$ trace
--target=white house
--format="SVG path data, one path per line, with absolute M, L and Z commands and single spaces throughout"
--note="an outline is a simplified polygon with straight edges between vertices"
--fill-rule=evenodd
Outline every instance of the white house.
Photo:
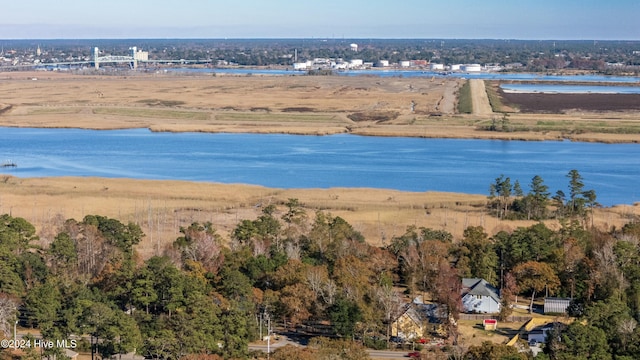
M 551 331 L 555 328 L 563 328 L 567 326 L 563 324 L 558 322 L 551 322 L 553 323 L 548 323 L 534 328 L 528 333 L 527 338 L 530 343 L 546 343 L 547 337 L 550 331 Z
M 496 313 L 500 311 L 500 300 L 499 291 L 485 280 L 478 278 L 462 278 L 462 301 L 463 311 L 477 313 Z

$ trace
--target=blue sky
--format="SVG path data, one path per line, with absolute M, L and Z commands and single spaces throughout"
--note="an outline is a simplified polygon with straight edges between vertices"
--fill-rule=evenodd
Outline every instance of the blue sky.
M 640 0 L 479 0 L 475 1 L 461 0 L 325 0 L 315 1 L 293 0 L 236 0 L 226 1 L 204 0 L 46 0 L 5 0 L 0 8 L 0 39 L 103 38 L 395 38 L 489 38 L 530 39 L 569 39 L 600 40 L 609 39 L 640 40 Z

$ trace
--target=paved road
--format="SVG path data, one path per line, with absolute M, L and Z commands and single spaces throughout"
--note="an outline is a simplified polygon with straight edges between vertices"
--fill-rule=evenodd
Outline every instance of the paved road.
M 484 81 L 479 79 L 470 79 L 470 85 L 472 101 L 473 115 L 482 115 L 487 116 L 493 113 L 486 91 Z
M 395 359 L 408 359 L 407 355 L 410 351 L 399 351 L 379 350 L 367 350 L 371 358 L 376 359 L 390 359 L 388 360 Z
M 293 337 L 288 337 L 281 334 L 279 340 L 275 340 L 270 343 L 269 348 L 270 351 L 274 351 L 278 348 L 289 345 L 304 347 L 308 341 L 308 339 Z M 383 359 L 387 359 L 391 360 L 396 359 L 407 359 L 407 355 L 409 351 L 404 350 L 402 351 L 378 350 L 367 350 L 371 358 L 383 360 Z M 263 341 L 258 343 L 253 343 L 249 345 L 249 350 L 267 352 L 267 344 Z

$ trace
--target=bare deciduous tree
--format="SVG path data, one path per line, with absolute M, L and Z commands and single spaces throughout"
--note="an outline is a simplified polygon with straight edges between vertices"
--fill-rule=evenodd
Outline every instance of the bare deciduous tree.
M 16 318 L 17 312 L 17 302 L 13 299 L 3 294 L 0 294 L 0 331 L 7 337 L 11 337 L 12 329 Z

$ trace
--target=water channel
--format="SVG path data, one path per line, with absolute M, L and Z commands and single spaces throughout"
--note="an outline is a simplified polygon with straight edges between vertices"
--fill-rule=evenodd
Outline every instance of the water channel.
M 371 187 L 409 191 L 437 191 L 488 194 L 489 184 L 502 174 L 520 182 L 525 192 L 533 176 L 541 175 L 553 195 L 558 189 L 568 193 L 567 173 L 575 168 L 584 176 L 585 190 L 594 189 L 602 205 L 629 204 L 640 200 L 640 147 L 636 144 L 608 144 L 561 141 L 532 142 L 514 141 L 367 137 L 351 135 L 312 136 L 248 134 L 154 133 L 145 129 L 101 131 L 70 129 L 0 128 L 0 161 L 12 161 L 18 166 L 0 168 L 0 172 L 22 177 L 77 176 L 146 179 L 171 179 L 188 181 L 254 184 L 279 188 Z

